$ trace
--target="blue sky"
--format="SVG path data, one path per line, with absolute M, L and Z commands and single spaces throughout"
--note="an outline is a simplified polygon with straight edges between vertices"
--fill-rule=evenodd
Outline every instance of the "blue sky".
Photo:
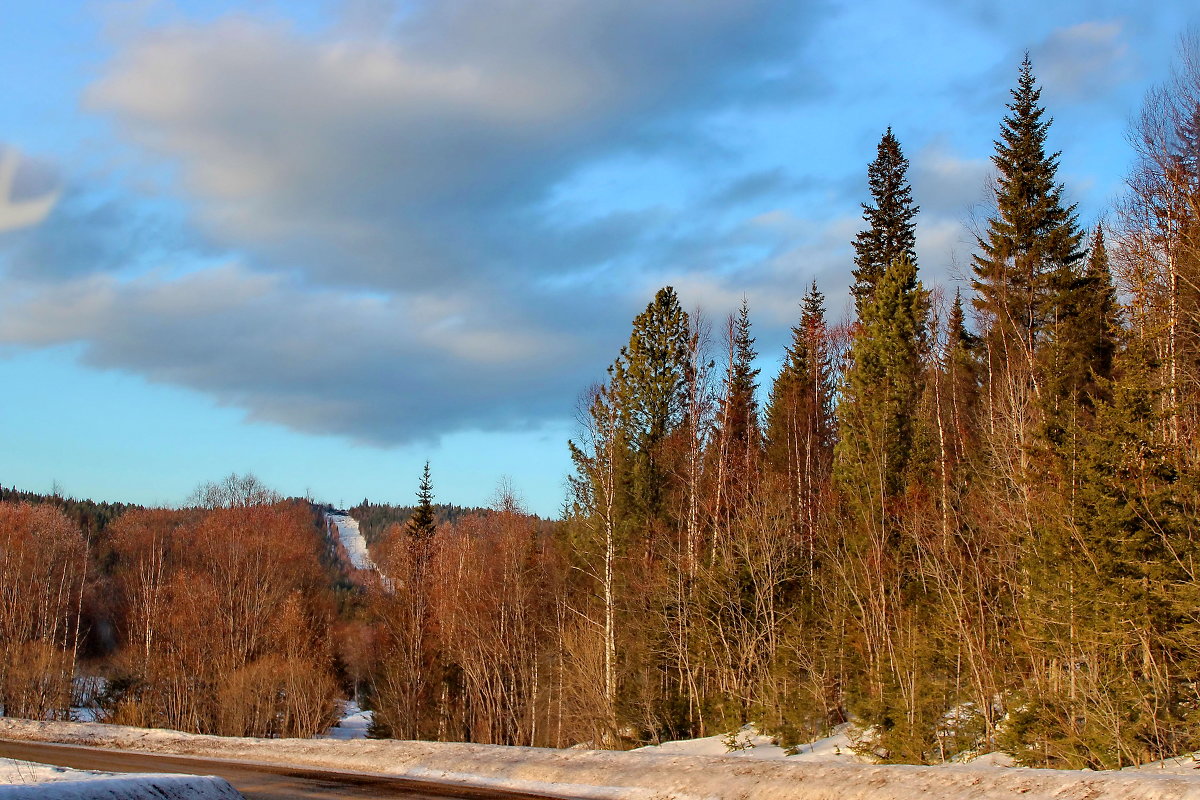
M 507 475 L 535 512 L 553 516 L 561 505 L 577 399 L 617 353 L 632 319 L 662 284 L 676 285 L 684 304 L 718 320 L 748 298 L 766 380 L 774 373 L 803 289 L 814 277 L 841 314 L 868 164 L 884 127 L 892 126 L 912 163 L 922 275 L 927 284 L 957 285 L 970 261 L 972 220 L 985 213 L 988 158 L 1021 55 L 1029 50 L 1054 122 L 1050 145 L 1062 151 L 1060 177 L 1088 227 L 1113 207 L 1132 156 L 1123 135 L 1146 90 L 1166 78 L 1179 35 L 1200 19 L 1187 3 L 723 0 L 391 0 L 46 2 L 8 1 L 0 9 L 0 144 L 16 176 L 0 227 L 0 484 L 104 499 L 179 504 L 199 482 L 250 469 L 279 491 L 339 503 L 411 500 L 423 461 L 431 460 L 439 500 L 486 504 Z

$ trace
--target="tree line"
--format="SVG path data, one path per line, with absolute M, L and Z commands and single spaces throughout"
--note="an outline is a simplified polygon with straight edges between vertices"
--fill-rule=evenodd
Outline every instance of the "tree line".
M 853 319 L 832 325 L 815 283 L 804 298 L 782 366 L 761 409 L 757 355 L 746 303 L 721 326 L 714 360 L 710 327 L 666 286 L 634 322 L 631 338 L 586 402 L 575 458 L 568 550 L 591 595 L 578 611 L 591 631 L 597 737 L 605 742 L 705 735 L 753 720 L 791 742 L 812 737 L 845 720 L 856 721 L 857 747 L 883 761 L 925 763 L 1001 749 L 1028 765 L 1100 768 L 1143 762 L 1200 748 L 1197 574 L 1196 426 L 1200 384 L 1200 73 L 1193 41 L 1173 82 L 1150 95 L 1132 133 L 1138 160 L 1115 218 L 1084 231 L 1057 175 L 1059 154 L 1046 148 L 1050 125 L 1031 63 L 1023 61 L 996 142 L 992 211 L 977 234 L 968 297 L 928 290 L 918 277 L 915 201 L 900 143 L 889 128 L 867 172 L 870 197 L 854 247 Z
M 215 733 L 310 736 L 331 722 L 335 698 L 350 693 L 374 711 L 372 735 L 526 745 L 616 747 L 725 732 L 749 721 L 795 745 L 853 721 L 854 747 L 884 762 L 932 763 L 1001 749 L 1035 766 L 1112 768 L 1200 749 L 1197 439 L 1200 399 L 1200 52 L 1190 43 L 1174 80 L 1149 95 L 1131 136 L 1137 155 L 1126 195 L 1109 220 L 1083 227 L 1047 144 L 1051 124 L 1029 58 L 1021 64 L 996 141 L 992 209 L 978 231 L 967 293 L 928 289 L 920 279 L 916 204 L 899 138 L 888 128 L 868 166 L 862 230 L 853 240 L 853 316 L 832 321 L 815 282 L 802 298 L 778 374 L 764 379 L 747 302 L 715 327 L 665 286 L 633 321 L 629 341 L 581 403 L 564 517 L 552 522 L 529 515 L 505 485 L 487 512 L 436 506 L 428 466 L 411 510 L 366 503 L 356 508 L 380 575 L 347 575 L 332 556 L 320 505 L 281 498 L 244 478 L 201 487 L 186 510 L 129 509 L 88 536 L 53 507 L 0 502 L 1 643 L 0 702 L 8 715 L 64 715 L 79 658 L 96 657 L 109 675 L 105 719 Z

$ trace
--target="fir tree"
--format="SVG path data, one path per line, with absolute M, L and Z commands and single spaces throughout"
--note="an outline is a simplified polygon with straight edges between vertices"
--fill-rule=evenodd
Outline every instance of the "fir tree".
M 436 529 L 436 523 L 432 506 L 433 494 L 429 461 L 424 466 L 417 493 L 418 503 L 406 526 L 407 531 L 412 540 L 418 542 L 426 542 L 432 538 Z
M 904 257 L 915 264 L 915 217 L 920 208 L 913 204 L 911 188 L 907 178 L 908 162 L 889 126 L 878 145 L 876 159 L 868 166 L 868 182 L 873 204 L 863 204 L 863 217 L 868 227 L 858 234 L 853 244 L 856 252 L 853 273 L 856 282 L 852 289 L 858 315 L 861 319 L 863 309 L 888 266 Z
M 976 238 L 981 252 L 974 257 L 975 304 L 989 319 L 988 333 L 998 353 L 1010 363 L 1017 358 L 1031 368 L 1036 350 L 1053 315 L 1053 281 L 1082 257 L 1082 234 L 1077 225 L 1074 205 L 1063 206 L 1063 186 L 1056 181 L 1059 153 L 1046 153 L 1046 138 L 1052 119 L 1042 119 L 1046 109 L 1039 105 L 1041 90 L 1037 85 L 1028 55 L 1021 64 L 1017 89 L 1011 91 L 1010 114 L 1004 118 L 993 161 L 998 173 L 995 189 L 997 208 L 983 236 Z

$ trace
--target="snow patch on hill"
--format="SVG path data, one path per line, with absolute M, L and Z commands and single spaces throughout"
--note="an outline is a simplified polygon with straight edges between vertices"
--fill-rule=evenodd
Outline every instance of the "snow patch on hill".
M 592 798 L 651 800 L 752 797 L 761 800 L 909 800 L 933 796 L 941 800 L 987 800 L 1022 795 L 1028 800 L 1103 800 L 1107 798 L 1134 800 L 1200 800 L 1200 776 L 1170 774 L 1163 771 L 1103 772 L 1014 769 L 969 765 L 927 766 L 887 766 L 789 758 L 767 759 L 672 754 L 660 751 L 626 753 L 444 743 L 367 740 L 274 740 L 213 737 L 109 725 L 0 719 L 0 736 L 224 759 L 319 767 Z
M 348 515 L 343 514 L 327 513 L 326 517 L 344 548 L 353 567 L 359 570 L 376 571 L 376 566 L 369 553 L 365 539 L 362 534 L 359 526 L 359 522 Z
M 0 758 L 0 800 L 160 800 L 243 800 L 242 795 L 223 779 L 211 776 L 152 774 L 125 774 L 78 770 L 17 760 Z

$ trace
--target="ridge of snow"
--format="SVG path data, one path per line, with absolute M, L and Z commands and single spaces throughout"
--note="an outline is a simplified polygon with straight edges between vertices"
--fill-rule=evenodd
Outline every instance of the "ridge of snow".
M 937 766 L 891 766 L 788 759 L 761 760 L 723 756 L 676 755 L 662 752 L 629 753 L 430 742 L 375 740 L 301 740 L 229 738 L 97 724 L 0 719 L 0 737 L 76 744 L 240 761 L 297 765 L 479 785 L 574 794 L 597 799 L 646 800 L 753 797 L 757 800 L 914 800 L 932 795 L 942 800 L 987 800 L 1023 795 L 1030 800 L 1101 800 L 1106 797 L 1133 800 L 1200 800 L 1200 776 L 1151 771 L 1075 771 L 981 767 L 972 764 Z
M 245 800 L 225 779 L 217 777 L 169 774 L 127 774 L 82 770 L 10 759 L 0 757 L 0 800 Z

